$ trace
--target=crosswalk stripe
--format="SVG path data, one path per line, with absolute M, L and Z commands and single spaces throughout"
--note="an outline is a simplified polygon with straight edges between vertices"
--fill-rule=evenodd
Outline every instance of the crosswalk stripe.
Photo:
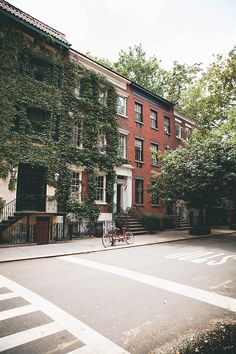
M 90 353 L 128 354 L 130 354 L 119 346 L 101 334 L 97 332 L 90 327 L 81 321 L 77 319 L 65 311 L 61 309 L 49 301 L 38 295 L 30 290 L 7 278 L 1 275 L 0 276 L 0 286 L 6 287 L 17 294 L 30 303 L 36 306 L 39 310 L 43 312 L 53 320 L 61 325 L 63 329 L 68 331 L 74 336 L 84 343 L 91 349 Z M 88 350 L 85 347 L 84 350 Z
M 204 290 L 168 280 L 142 273 L 118 267 L 92 261 L 82 258 L 70 256 L 66 256 L 62 257 L 59 257 L 59 259 L 76 264 L 87 267 L 92 268 L 113 274 L 130 279 L 145 284 L 165 290 L 200 301 L 213 305 L 217 306 L 230 311 L 236 312 L 236 299 L 215 293 Z
M 0 339 L 0 351 L 8 350 L 12 348 L 16 347 L 41 338 L 45 337 L 58 332 L 64 330 L 61 325 L 55 322 L 53 322 L 48 324 L 37 327 L 11 335 L 1 338 Z
M 36 306 L 32 305 L 25 305 L 27 306 L 23 306 L 19 307 L 4 311 L 0 312 L 0 321 L 12 318 L 18 316 L 28 314 L 37 311 L 38 309 Z
M 9 293 L 0 294 L 0 301 L 14 298 L 15 298 L 20 296 L 15 293 L 11 292 Z

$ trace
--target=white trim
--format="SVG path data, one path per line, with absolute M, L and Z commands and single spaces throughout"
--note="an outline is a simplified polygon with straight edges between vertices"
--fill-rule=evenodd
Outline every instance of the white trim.
M 130 132 L 127 130 L 120 128 L 118 128 L 118 132 L 124 135 L 129 135 Z
M 182 124 L 182 120 L 175 118 L 175 122 Z
M 189 125 L 190 124 L 185 123 L 185 127 L 192 129 L 193 129 L 193 126 Z

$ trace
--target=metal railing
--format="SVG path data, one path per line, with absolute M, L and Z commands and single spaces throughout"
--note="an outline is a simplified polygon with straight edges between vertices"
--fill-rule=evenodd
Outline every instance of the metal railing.
M 32 243 L 34 242 L 35 230 L 36 225 L 18 224 L 16 225 L 12 225 L 8 228 L 0 232 L 0 244 L 12 244 L 10 245 L 19 244 L 25 244 Z
M 0 213 L 0 221 L 7 220 L 9 216 L 10 217 L 15 215 L 14 214 L 16 210 L 16 199 L 13 200 L 6 204 L 4 206 Z

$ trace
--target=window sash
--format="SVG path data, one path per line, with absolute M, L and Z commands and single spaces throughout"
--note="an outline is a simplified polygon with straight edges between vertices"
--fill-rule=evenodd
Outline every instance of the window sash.
M 181 125 L 177 123 L 175 125 L 176 132 L 176 136 L 177 138 L 181 138 Z
M 135 103 L 135 120 L 140 123 L 144 122 L 143 121 L 143 114 L 142 110 L 143 108 L 141 104 Z
M 123 157 L 121 158 L 126 158 L 127 156 L 126 150 L 127 144 L 127 139 L 126 135 L 122 134 L 120 134 L 119 137 L 119 143 L 118 156 Z
M 135 203 L 138 204 L 143 204 L 143 180 L 137 180 L 136 178 L 135 183 Z
M 157 166 L 158 162 L 158 155 L 157 157 L 158 149 L 158 145 L 154 144 L 151 144 L 151 160 L 152 166 Z
M 126 115 L 126 98 L 121 96 L 118 96 L 117 111 L 117 113 L 122 115 Z
M 158 126 L 158 119 L 157 112 L 152 110 L 150 112 L 150 124 L 152 128 L 156 128 L 157 130 Z
M 80 129 L 78 124 L 74 124 L 72 134 L 72 144 L 76 146 L 80 146 Z
M 106 183 L 105 176 L 97 176 L 96 179 L 96 188 L 95 201 L 100 202 L 105 202 L 106 192 Z
M 135 139 L 135 160 L 138 161 L 143 161 L 143 141 L 141 140 Z
M 152 191 L 151 195 L 152 197 L 152 205 L 159 205 L 159 198 L 157 194 L 158 193 L 156 193 Z M 155 183 L 153 180 L 152 183 L 151 181 L 152 187 L 153 187 Z
M 79 172 L 74 172 L 72 171 L 71 179 L 70 190 L 70 196 L 73 200 L 74 199 L 81 201 L 81 188 L 82 190 L 81 181 L 81 173 Z
M 165 133 L 170 134 L 170 118 L 168 117 L 164 117 L 164 129 Z

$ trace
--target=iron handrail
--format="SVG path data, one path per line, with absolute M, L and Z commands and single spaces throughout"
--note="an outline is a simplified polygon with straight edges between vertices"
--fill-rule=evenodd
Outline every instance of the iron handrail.
M 13 200 L 4 205 L 3 209 L 1 210 L 0 217 L 0 221 L 5 220 L 9 219 L 7 218 L 13 216 L 16 210 L 16 199 Z

